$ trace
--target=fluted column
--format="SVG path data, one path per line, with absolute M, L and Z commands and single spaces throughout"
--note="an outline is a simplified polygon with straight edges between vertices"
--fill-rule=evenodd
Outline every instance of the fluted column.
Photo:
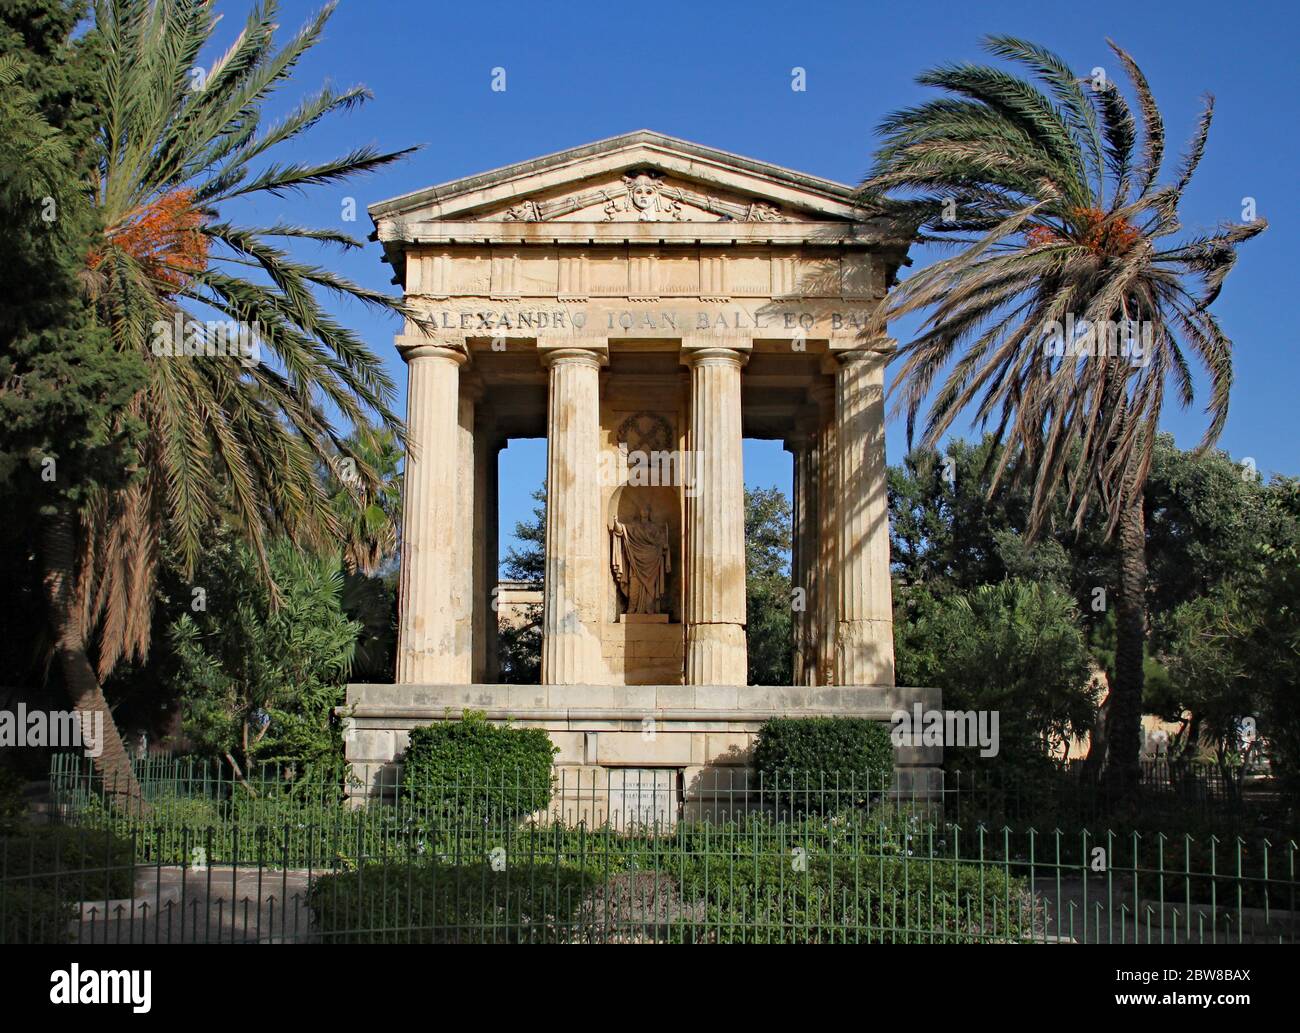
M 816 588 L 818 563 L 817 554 L 817 524 L 818 512 L 816 432 L 816 420 L 799 417 L 795 432 L 785 444 L 793 459 L 792 583 L 797 594 L 792 600 L 793 649 L 792 656 L 792 678 L 795 685 L 815 684 L 816 651 L 815 640 Z
M 459 441 L 461 423 L 460 368 L 467 358 L 463 340 L 399 335 L 397 345 L 408 366 L 407 452 L 404 469 L 397 673 L 397 683 L 455 684 L 469 681 L 470 650 L 460 650 L 457 635 L 457 590 L 460 574 L 456 567 L 462 501 L 459 490 L 461 452 L 446 443 Z
M 599 428 L 599 371 L 603 356 L 603 342 L 589 346 L 561 345 L 541 349 L 543 362 L 549 366 L 546 527 L 542 664 L 543 684 L 598 683 L 604 681 L 599 632 L 601 596 L 600 561 L 603 554 L 598 470 Z
M 836 683 L 846 685 L 894 685 L 894 660 L 888 511 L 884 432 L 884 371 L 891 343 L 882 339 L 877 347 L 840 353 L 836 382 L 836 416 L 840 486 L 839 624 L 836 639 Z
M 839 561 L 839 467 L 836 450 L 835 387 L 829 381 L 812 387 L 808 395 L 818 409 L 815 451 L 817 458 L 817 496 L 816 543 L 817 573 L 815 579 L 815 615 L 813 623 L 814 684 L 827 685 L 836 683 L 835 642 L 839 617 L 838 596 Z
M 495 583 L 488 566 L 496 562 L 489 524 L 492 487 L 490 482 L 495 466 L 495 429 L 491 414 L 480 392 L 475 401 L 473 451 L 472 455 L 474 488 L 473 509 L 473 557 L 472 570 L 473 592 L 472 620 L 473 640 L 473 681 L 488 682 L 489 633 L 495 629 L 496 611 L 492 604 Z
M 798 439 L 785 439 L 784 447 L 791 455 L 792 462 L 791 549 L 790 565 L 792 592 L 791 635 L 792 685 L 803 685 L 805 624 L 806 610 L 793 604 L 798 599 L 804 584 L 804 563 L 806 559 L 802 547 L 802 526 L 806 518 L 805 483 L 807 467 L 806 454 Z
M 457 681 L 472 682 L 476 677 L 474 624 L 479 603 L 479 583 L 475 577 L 482 540 L 476 525 L 476 511 L 480 504 L 475 466 L 476 410 L 483 393 L 482 387 L 475 377 L 462 374 L 459 396 L 456 448 L 458 459 L 455 485 L 457 526 L 452 555 L 453 573 L 453 605 L 455 612 L 455 645 Z
M 486 455 L 485 491 L 484 596 L 488 603 L 485 619 L 486 655 L 484 681 L 493 684 L 500 681 L 500 660 L 499 617 L 496 592 L 499 582 L 499 456 L 504 443 L 495 433 L 484 443 Z
M 687 684 L 745 685 L 747 681 L 744 498 L 741 413 L 741 367 L 746 356 L 734 348 L 704 346 L 683 351 L 691 372 L 690 449 L 700 477 L 693 497 L 688 498 L 688 579 L 686 595 L 687 628 L 685 678 Z

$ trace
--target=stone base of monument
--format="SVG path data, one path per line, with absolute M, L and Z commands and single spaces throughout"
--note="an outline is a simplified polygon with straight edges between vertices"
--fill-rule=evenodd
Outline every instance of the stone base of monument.
M 571 822 L 670 825 L 682 818 L 719 817 L 779 802 L 790 788 L 762 783 L 750 766 L 755 737 L 763 723 L 773 717 L 853 716 L 887 723 L 898 710 L 910 712 L 916 703 L 935 712 L 942 707 L 940 690 L 883 686 L 517 685 L 351 684 L 344 709 L 346 755 L 357 783 L 350 792 L 355 803 L 392 796 L 399 782 L 401 762 L 412 728 L 444 720 L 459 720 L 465 710 L 484 712 L 489 720 L 545 729 L 559 751 L 555 759 L 556 788 L 549 815 Z M 896 746 L 894 781 L 887 796 L 929 809 L 942 804 L 941 747 Z
M 605 670 L 620 675 L 624 685 L 651 686 L 681 680 L 685 643 L 683 625 L 667 623 L 667 615 L 621 614 L 619 623 L 605 624 L 600 628 L 602 661 Z

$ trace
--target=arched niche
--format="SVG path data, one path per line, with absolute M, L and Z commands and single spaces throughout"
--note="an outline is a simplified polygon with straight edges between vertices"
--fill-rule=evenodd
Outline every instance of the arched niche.
M 609 530 L 616 518 L 623 523 L 637 519 L 643 506 L 649 504 L 654 521 L 668 524 L 671 570 L 666 579 L 666 607 L 670 623 L 680 623 L 682 619 L 681 576 L 681 509 L 676 488 L 665 485 L 633 485 L 625 484 L 616 488 L 609 497 L 606 518 L 606 543 L 604 559 L 610 602 L 607 619 L 617 623 L 627 604 L 616 582 L 612 568 L 613 536 Z

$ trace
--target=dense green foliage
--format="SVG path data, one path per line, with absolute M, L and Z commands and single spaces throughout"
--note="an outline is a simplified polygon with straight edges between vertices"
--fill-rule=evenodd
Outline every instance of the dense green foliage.
M 799 795 L 826 789 L 834 791 L 843 805 L 863 803 L 891 786 L 894 757 L 889 728 L 881 723 L 859 718 L 772 718 L 763 724 L 753 745 L 753 764 L 766 789 L 779 794 L 788 787 L 795 807 L 813 806 L 811 797 Z
M 70 942 L 73 938 L 71 923 L 77 916 L 77 903 L 130 898 L 134 882 L 135 855 L 133 842 L 110 831 L 73 827 L 21 827 L 0 838 L 0 943 L 10 944 Z
M 331 711 L 341 703 L 360 626 L 346 617 L 341 606 L 343 575 L 338 557 L 314 557 L 281 540 L 272 545 L 267 558 L 279 593 L 274 599 L 260 574 L 258 560 L 247 546 L 235 543 L 207 551 L 202 606 L 177 618 L 169 632 L 177 666 L 175 683 L 182 693 L 186 734 L 200 753 L 247 767 L 251 759 L 272 760 L 297 767 L 303 776 L 317 769 L 335 770 L 342 757 L 340 731 Z
M 945 710 L 996 712 L 999 716 L 999 754 L 1004 764 L 1062 751 L 1071 736 L 1088 733 L 1095 718 L 1097 690 L 1090 676 L 1087 648 L 1072 598 L 1054 584 L 1008 580 L 963 592 L 934 597 L 921 588 L 903 596 L 896 626 L 898 677 L 901 684 L 939 687 Z M 950 744 L 944 755 L 947 766 L 966 767 L 980 763 L 973 748 L 955 749 Z
M 1245 543 L 1250 552 L 1203 595 L 1177 606 L 1164 622 L 1163 637 L 1167 640 L 1172 691 L 1179 704 L 1190 709 L 1199 739 L 1210 745 L 1222 768 L 1227 768 L 1248 750 L 1266 743 L 1275 771 L 1287 780 L 1289 791 L 1300 787 L 1300 708 L 1297 694 L 1300 683 L 1300 483 L 1282 480 L 1271 487 L 1264 501 L 1259 530 Z
M 539 684 L 541 677 L 542 624 L 542 605 L 532 605 L 525 608 L 516 621 L 498 622 L 498 651 L 501 681 L 508 684 Z M 514 536 L 522 545 L 509 549 L 503 562 L 501 574 L 503 579 L 538 584 L 543 582 L 545 567 L 546 491 L 544 485 L 531 493 L 535 503 L 531 520 L 516 521 Z
M 460 858 L 440 857 L 409 865 L 371 865 L 321 878 L 312 886 L 309 904 L 326 942 L 785 942 L 966 942 L 1030 938 L 1046 931 L 1046 915 L 1023 881 L 996 867 L 965 864 L 933 855 L 913 856 L 913 825 L 864 820 L 852 814 L 788 822 L 757 814 L 721 826 L 692 825 L 659 842 L 549 828 L 496 848 L 495 861 L 476 859 L 470 846 Z
M 101 688 L 119 664 L 144 665 L 154 637 L 160 586 L 177 573 L 198 584 L 201 557 L 219 526 L 246 541 L 269 583 L 268 544 L 279 535 L 324 554 L 343 546 L 352 565 L 367 570 L 392 551 L 394 489 L 384 481 L 394 465 L 402 426 L 392 410 L 394 384 L 363 341 L 325 309 L 320 294 L 351 298 L 389 317 L 402 312 L 401 298 L 360 286 L 298 254 L 307 247 L 361 248 L 362 243 L 336 227 L 242 224 L 232 219 L 250 200 L 342 181 L 389 165 L 407 153 L 363 145 L 334 158 L 276 159 L 324 118 L 354 109 L 370 98 L 364 86 L 321 88 L 269 124 L 262 108 L 320 40 L 335 4 L 326 4 L 292 38 L 283 38 L 276 0 L 260 0 L 224 42 L 213 5 L 193 0 L 104 0 L 96 3 L 14 0 L 0 8 L 0 208 L 7 230 L 0 251 L 7 286 L 0 307 L 0 487 L 4 487 L 3 554 L 4 608 L 18 634 L 0 658 L 26 682 L 56 673 L 77 709 L 103 718 L 107 733 L 97 761 L 133 799 L 138 793 L 110 701 Z M 322 466 L 344 470 L 343 490 L 332 492 Z M 384 429 L 372 441 L 363 430 L 373 417 Z
M 1028 488 L 1013 479 L 992 483 L 999 450 L 988 437 L 977 447 L 952 438 L 941 453 L 916 451 L 890 470 L 891 545 L 895 569 L 895 634 L 899 684 L 936 684 L 945 690 L 945 704 L 973 698 L 966 685 L 977 687 L 989 678 L 985 647 L 933 618 L 936 608 L 957 613 L 956 599 L 976 613 L 975 597 L 984 587 L 1015 579 L 1044 589 L 1034 605 L 1054 609 L 1057 629 L 1073 624 L 1085 634 L 1088 665 L 1111 683 L 1115 678 L 1116 618 L 1108 587 L 1114 578 L 1115 548 L 1103 536 L 1104 515 L 1090 516 L 1080 531 L 1060 530 L 1051 538 L 1028 539 Z M 1257 597 L 1260 591 L 1286 593 L 1287 564 L 1276 560 L 1300 545 L 1294 515 L 1295 482 L 1282 477 L 1265 484 L 1250 467 L 1214 450 L 1200 455 L 1178 449 L 1171 437 L 1158 437 L 1145 492 L 1150 630 L 1146 644 L 1144 709 L 1173 721 L 1191 715 L 1173 750 L 1191 757 L 1217 741 L 1207 722 L 1219 704 L 1242 711 L 1228 689 L 1191 688 L 1187 662 L 1174 669 L 1176 654 L 1189 650 L 1189 621 L 1206 618 L 1215 597 L 1228 590 Z M 1074 732 L 1083 731 L 1085 680 L 1054 679 L 1057 718 L 1042 727 L 1057 746 L 1065 727 L 1059 719 L 1073 712 Z M 1076 649 L 1054 658 L 1055 637 L 1026 636 L 1013 647 L 1021 651 L 1012 671 L 1074 664 Z M 1263 635 L 1244 651 L 1265 665 L 1283 669 L 1297 657 L 1284 635 Z M 1004 723 L 1043 709 L 1043 692 L 1022 682 L 1019 689 L 1031 703 L 1002 709 Z M 1289 613 L 1284 597 L 1275 607 L 1250 606 L 1250 627 L 1266 622 L 1270 613 Z M 1064 493 L 1058 488 L 1055 527 L 1066 525 Z M 1253 692 L 1254 705 L 1238 715 L 1262 718 L 1263 697 Z M 980 635 L 984 642 L 1006 638 L 1000 629 Z M 1244 644 L 1252 634 L 1239 624 L 1235 640 Z M 1074 600 L 1073 612 L 1060 605 L 1061 597 Z M 1013 757 L 1006 749 L 995 765 Z M 1283 736 L 1285 722 L 1271 726 Z
M 402 788 L 415 804 L 439 815 L 461 814 L 507 821 L 516 820 L 546 808 L 551 799 L 553 779 L 552 760 L 557 750 L 544 729 L 491 725 L 480 712 L 466 711 L 460 720 L 447 720 L 411 730 L 409 744 L 403 759 Z
M 25 817 L 27 810 L 26 802 L 23 796 L 24 781 L 19 772 L 4 764 L 0 764 L 0 836 L 11 834 Z
M 100 40 L 92 31 L 73 36 L 87 5 L 63 0 L 13 0 L 0 6 L 0 222 L 0 265 L 5 281 L 0 296 L 0 614 L 7 633 L 0 645 L 0 663 L 6 684 L 36 684 L 43 680 L 48 632 L 36 544 L 51 514 L 78 506 L 101 490 L 120 486 L 129 477 L 141 424 L 119 417 L 144 381 L 143 363 L 114 353 L 108 334 L 96 325 L 81 282 L 86 253 L 100 227 L 83 182 L 91 166 Z
M 435 859 L 427 863 L 402 866 L 366 865 L 354 871 L 322 876 L 312 884 L 308 900 L 319 935 L 327 943 L 485 943 L 573 941 L 586 891 L 597 882 L 598 873 L 574 865 L 517 863 L 498 870 L 485 861 L 451 865 Z
M 777 488 L 745 488 L 745 509 L 746 590 L 748 683 L 759 685 L 788 685 L 792 678 L 793 599 L 789 563 L 791 544 L 791 509 L 787 496 Z

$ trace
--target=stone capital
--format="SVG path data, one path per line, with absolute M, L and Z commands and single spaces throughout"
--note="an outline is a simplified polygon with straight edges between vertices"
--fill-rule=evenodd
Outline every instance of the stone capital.
M 697 367 L 711 365 L 726 365 L 741 368 L 747 363 L 752 344 L 747 342 L 743 348 L 730 342 L 726 343 L 706 338 L 707 343 L 688 345 L 684 339 L 680 362 L 690 367 Z
M 746 361 L 753 348 L 753 339 L 751 335 L 733 331 L 724 331 L 689 332 L 681 337 L 681 355 L 683 364 L 691 364 L 698 358 L 726 358 L 721 353 L 734 353 L 742 362 Z
M 608 364 L 608 340 L 604 337 L 561 334 L 544 334 L 537 337 L 537 347 L 539 358 L 543 365 L 548 367 L 557 363 L 566 362 L 590 363 L 600 367 Z
M 850 336 L 833 336 L 829 339 L 828 354 L 841 363 L 845 363 L 877 358 L 882 355 L 891 355 L 897 348 L 897 341 L 892 338 L 880 336 L 868 339 L 856 335 Z
M 459 365 L 468 361 L 469 355 L 464 336 L 442 335 L 435 337 L 402 334 L 395 337 L 395 344 L 399 353 L 408 364 L 417 359 L 438 358 L 452 361 Z

